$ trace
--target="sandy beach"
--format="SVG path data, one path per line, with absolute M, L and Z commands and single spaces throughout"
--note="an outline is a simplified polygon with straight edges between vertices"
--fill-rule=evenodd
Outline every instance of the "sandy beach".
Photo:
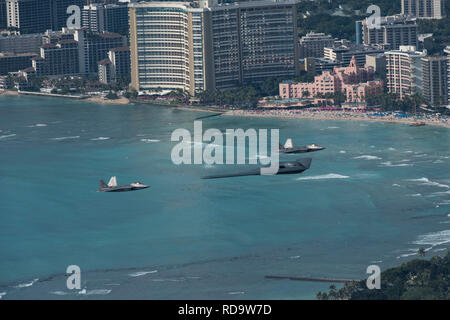
M 99 97 L 90 97 L 92 98 L 87 98 L 86 101 L 88 101 L 105 104 L 124 104 L 122 105 L 128 104 L 130 103 L 129 99 L 125 98 L 126 97 L 121 97 L 118 99 L 106 99 Z
M 0 95 L 18 95 L 20 94 L 16 91 L 8 90 L 2 90 L 4 89 L 0 90 Z
M 223 115 L 230 116 L 261 117 L 270 118 L 302 119 L 319 120 L 334 120 L 357 121 L 363 121 L 386 122 L 391 123 L 412 124 L 416 122 L 412 117 L 406 118 L 400 118 L 393 115 L 379 116 L 374 116 L 369 113 L 345 111 L 321 111 L 299 110 L 231 110 L 233 111 L 228 111 Z M 425 123 L 427 125 L 437 126 L 450 128 L 450 120 L 446 117 L 434 117 L 428 116 L 418 119 L 417 121 Z

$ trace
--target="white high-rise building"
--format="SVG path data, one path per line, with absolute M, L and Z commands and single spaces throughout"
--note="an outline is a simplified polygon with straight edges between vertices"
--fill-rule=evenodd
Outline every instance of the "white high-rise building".
M 244 83 L 262 82 L 269 77 L 292 77 L 299 73 L 299 52 L 297 30 L 297 0 L 276 1 L 272 0 L 237 2 L 226 4 L 218 4 L 215 0 L 192 2 L 141 2 L 130 5 L 131 83 L 136 90 L 171 89 L 182 89 L 193 95 L 201 91 L 236 87 Z
M 387 83 L 387 87 L 390 93 L 396 93 L 402 98 L 408 95 L 416 94 L 422 94 L 423 90 L 422 77 L 422 63 L 421 59 L 427 56 L 426 49 L 422 52 L 416 51 L 416 47 L 412 46 L 400 46 L 399 50 L 389 51 L 385 52 L 386 57 Z
M 450 46 L 447 46 L 444 51 L 445 54 L 446 52 L 447 58 L 447 100 L 447 104 L 450 108 Z

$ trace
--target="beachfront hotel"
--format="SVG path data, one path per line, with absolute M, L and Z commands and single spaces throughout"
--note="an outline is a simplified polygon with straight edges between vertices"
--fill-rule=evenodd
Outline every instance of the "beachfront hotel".
M 426 51 L 421 52 L 416 50 L 416 47 L 412 46 L 401 46 L 398 50 L 388 51 L 385 53 L 386 57 L 387 83 L 387 87 L 390 93 L 397 93 L 401 99 L 402 98 L 407 95 L 411 95 L 415 93 L 422 94 L 423 90 L 422 77 L 422 63 L 421 59 L 427 55 Z
M 444 50 L 445 55 L 446 53 L 447 61 L 447 106 L 449 106 L 450 108 L 450 46 L 447 46 Z
M 447 73 L 447 56 L 432 56 L 430 57 L 425 57 L 421 59 L 422 63 L 423 91 L 423 97 L 430 105 L 435 106 L 447 105 L 448 84 Z
M 333 71 L 326 71 L 314 78 L 314 82 L 302 82 L 298 83 L 290 82 L 282 82 L 279 86 L 279 96 L 283 99 L 316 97 L 319 95 L 332 95 L 337 92 L 342 92 L 346 97 L 346 102 L 353 103 L 360 103 L 365 102 L 366 97 L 369 95 L 381 94 L 383 90 L 383 85 L 382 81 L 374 80 L 374 72 L 372 68 L 359 68 L 355 57 L 353 57 L 348 67 L 335 67 Z
M 291 77 L 299 73 L 299 53 L 297 33 L 296 1 L 258 1 L 221 4 L 211 0 L 192 2 L 154 2 L 130 4 L 131 86 L 139 91 L 161 88 L 166 89 L 180 89 L 188 92 L 192 95 L 199 91 L 230 88 L 247 83 L 264 81 L 267 77 L 278 76 Z

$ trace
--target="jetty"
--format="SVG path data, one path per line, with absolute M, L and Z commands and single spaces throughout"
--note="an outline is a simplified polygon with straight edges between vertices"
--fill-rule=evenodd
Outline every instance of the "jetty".
M 266 279 L 287 280 L 299 281 L 312 282 L 321 282 L 340 283 L 353 282 L 360 281 L 360 279 L 350 279 L 330 278 L 322 278 L 306 277 L 286 276 L 266 275 L 265 277 Z

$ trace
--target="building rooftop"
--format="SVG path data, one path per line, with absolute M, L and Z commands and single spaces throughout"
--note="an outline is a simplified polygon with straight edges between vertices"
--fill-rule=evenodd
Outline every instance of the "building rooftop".
M 29 67 L 25 69 L 24 68 L 23 72 L 35 72 L 35 69 L 33 67 Z
M 16 54 L 11 52 L 1 52 L 0 54 L 0 58 L 15 57 L 22 57 L 37 56 L 37 54 L 35 53 L 20 53 Z
M 104 59 L 98 62 L 98 65 L 107 65 L 112 63 L 108 58 L 106 59 Z
M 115 52 L 122 51 L 129 51 L 130 49 L 129 47 L 125 46 L 124 47 L 120 47 L 111 49 L 109 50 Z

